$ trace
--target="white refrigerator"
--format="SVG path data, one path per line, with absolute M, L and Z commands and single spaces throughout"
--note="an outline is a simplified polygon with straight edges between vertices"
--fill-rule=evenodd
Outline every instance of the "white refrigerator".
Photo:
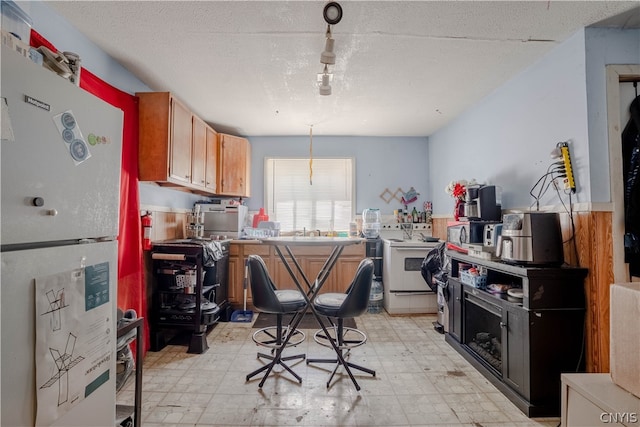
M 123 113 L 57 75 L 2 46 L 1 58 L 2 138 L 0 147 L 1 167 L 1 295 L 1 426 L 55 425 L 60 426 L 113 426 L 115 422 L 115 392 L 117 245 Z

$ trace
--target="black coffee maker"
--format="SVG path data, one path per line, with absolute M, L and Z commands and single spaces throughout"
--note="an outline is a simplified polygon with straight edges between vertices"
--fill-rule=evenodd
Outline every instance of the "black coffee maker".
M 500 221 L 501 217 L 501 199 L 500 188 L 493 185 L 482 186 L 479 185 L 475 186 L 468 186 L 467 191 L 465 209 L 465 216 L 470 220 Z

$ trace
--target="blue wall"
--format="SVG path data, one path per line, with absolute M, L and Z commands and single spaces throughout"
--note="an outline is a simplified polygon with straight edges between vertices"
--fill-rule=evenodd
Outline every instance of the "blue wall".
M 531 205 L 534 199 L 528 194 L 538 178 L 543 175 L 552 161 L 549 154 L 557 142 L 569 140 L 577 188 L 573 202 L 610 202 L 605 84 L 605 65 L 614 63 L 625 64 L 640 64 L 640 30 L 582 29 L 558 46 L 539 61 L 506 83 L 444 128 L 429 137 L 429 174 L 435 214 L 448 213 L 453 202 L 443 189 L 450 180 L 475 178 L 479 181 L 499 185 L 503 188 L 503 208 L 525 208 Z M 541 201 L 541 205 L 560 205 L 555 193 L 551 189 Z
M 318 136 L 313 138 L 313 157 L 356 157 L 356 211 L 360 212 L 367 207 L 380 207 L 382 214 L 392 214 L 394 209 L 402 208 L 401 204 L 394 200 L 387 204 L 380 196 L 387 188 L 393 193 L 399 188 L 407 192 L 412 186 L 421 194 L 414 205 L 421 211 L 422 202 L 430 199 L 428 180 L 428 149 L 427 138 L 393 137 L 364 137 Z M 309 157 L 310 136 L 287 136 L 285 137 L 249 137 L 252 148 L 252 167 L 251 186 L 252 196 L 247 203 L 250 210 L 255 210 L 264 205 L 264 195 L 263 176 L 265 157 Z

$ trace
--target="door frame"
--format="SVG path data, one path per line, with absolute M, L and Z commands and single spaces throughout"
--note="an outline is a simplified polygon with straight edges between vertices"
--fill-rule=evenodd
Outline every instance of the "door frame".
M 624 261 L 624 181 L 622 175 L 622 142 L 621 135 L 623 127 L 621 123 L 620 100 L 620 83 L 625 81 L 640 80 L 640 64 L 631 64 L 627 65 L 606 65 L 606 84 L 607 118 L 609 153 L 609 162 L 611 197 L 611 201 L 613 205 L 612 216 L 612 241 L 613 263 L 612 267 L 614 278 L 614 283 L 622 283 L 630 281 L 628 266 Z

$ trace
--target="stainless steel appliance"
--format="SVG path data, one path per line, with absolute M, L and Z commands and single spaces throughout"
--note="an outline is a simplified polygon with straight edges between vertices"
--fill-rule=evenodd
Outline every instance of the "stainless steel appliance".
M 1 82 L 2 98 L 1 215 L 2 238 L 1 255 L 2 268 L 1 331 L 1 379 L 2 411 L 0 424 L 4 426 L 45 425 L 113 425 L 116 418 L 116 289 L 118 265 L 117 247 L 122 126 L 123 115 L 121 110 L 114 108 L 55 74 L 2 46 Z
M 556 212 L 528 212 L 522 213 L 504 214 L 502 232 L 498 240 L 496 255 L 506 262 L 517 264 L 544 265 L 559 265 L 564 262 L 562 237 L 559 216 Z
M 485 226 L 496 224 L 498 223 L 495 221 L 473 220 L 471 221 L 450 221 L 447 225 L 447 248 L 455 250 L 464 253 L 468 253 L 468 244 L 483 245 L 485 240 Z
M 208 204 L 199 204 L 204 217 L 204 237 L 206 238 L 212 235 L 217 236 L 226 236 L 233 239 L 240 238 L 244 226 L 245 220 L 248 210 L 247 206 L 234 204 L 229 200 L 218 199 Z
M 492 248 L 495 250 L 498 242 L 498 238 L 502 232 L 502 224 L 500 223 L 498 224 L 488 224 L 484 226 L 484 246 L 488 248 Z

